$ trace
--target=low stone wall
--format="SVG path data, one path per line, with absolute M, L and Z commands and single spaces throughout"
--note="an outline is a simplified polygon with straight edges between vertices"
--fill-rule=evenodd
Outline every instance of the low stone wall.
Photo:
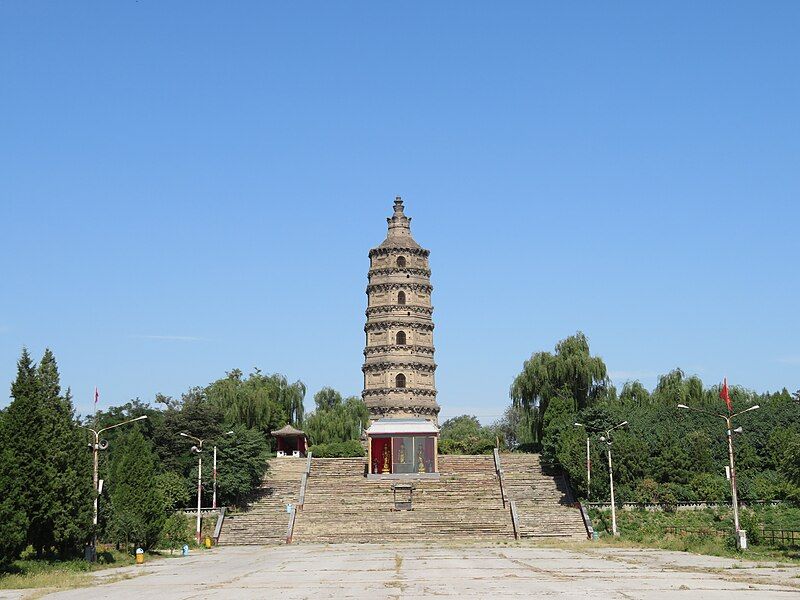
M 686 511 L 722 508 L 730 508 L 730 503 L 696 501 L 692 502 L 662 503 L 664 504 L 653 503 L 640 503 L 624 502 L 615 504 L 618 510 L 637 510 L 658 511 L 671 510 Z M 782 501 L 776 500 L 766 501 L 740 502 L 740 506 L 744 507 L 751 506 L 777 506 L 782 504 Z M 608 502 L 590 502 L 585 504 L 588 508 L 603 509 L 610 509 L 612 503 Z

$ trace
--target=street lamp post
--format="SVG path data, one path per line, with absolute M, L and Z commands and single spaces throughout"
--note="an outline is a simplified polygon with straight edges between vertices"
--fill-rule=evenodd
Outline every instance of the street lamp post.
M 81 426 L 93 434 L 94 440 L 91 446 L 93 453 L 93 488 L 94 492 L 93 515 L 93 520 L 94 530 L 92 544 L 92 561 L 94 561 L 96 556 L 98 516 L 98 505 L 100 492 L 99 487 L 99 450 L 105 450 L 108 446 L 106 442 L 104 446 L 101 446 L 100 434 L 112 429 L 141 420 L 148 419 L 147 414 L 142 416 L 119 423 L 111 426 L 96 430 L 86 426 Z
M 198 454 L 198 469 L 197 492 L 197 503 L 196 526 L 196 540 L 199 546 L 201 542 L 201 511 L 202 489 L 202 448 L 204 440 L 194 437 L 181 431 L 180 435 L 197 442 L 198 446 L 193 446 L 191 450 Z
M 728 452 L 733 513 L 734 519 L 734 530 L 737 543 L 737 547 L 741 550 L 745 549 L 747 544 L 746 535 L 746 531 L 740 529 L 738 506 L 738 498 L 736 482 L 736 476 L 732 438 L 733 431 L 732 422 L 733 418 L 750 411 L 761 408 L 757 404 L 737 413 L 731 413 L 730 409 L 728 414 L 719 414 L 682 404 L 678 404 L 678 408 L 686 410 L 691 410 L 724 419 L 726 423 L 726 429 Z
M 212 469 L 213 483 L 212 509 L 217 509 L 217 447 L 218 446 L 214 445 L 213 450 L 213 471 Z M 233 435 L 235 431 L 228 431 L 223 435 Z
M 628 421 L 623 421 L 606 431 L 605 436 L 600 436 L 600 441 L 606 442 L 607 450 L 609 475 L 612 520 L 612 533 L 615 537 L 619 535 L 616 520 L 615 499 L 613 483 L 613 475 L 611 449 L 612 440 L 611 439 L 611 432 L 628 424 Z
M 589 432 L 585 425 L 581 423 L 575 422 L 574 425 L 576 427 L 583 427 L 586 431 L 586 456 L 587 478 L 587 500 L 591 499 L 590 498 L 591 488 L 591 467 L 590 444 L 590 439 Z

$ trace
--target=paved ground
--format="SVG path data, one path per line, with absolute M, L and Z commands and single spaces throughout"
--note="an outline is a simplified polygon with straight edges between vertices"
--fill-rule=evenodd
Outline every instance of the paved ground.
M 76 600 L 108 598 L 118 600 L 150 598 L 161 600 L 208 598 L 278 599 L 283 600 L 337 598 L 379 599 L 388 598 L 409 599 L 451 597 L 483 599 L 489 598 L 703 599 L 800 599 L 800 567 L 777 564 L 760 564 L 666 551 L 592 547 L 588 545 L 564 547 L 518 546 L 455 546 L 447 548 L 420 545 L 395 548 L 376 545 L 304 545 L 273 547 L 224 547 L 183 558 L 166 560 L 131 569 L 135 576 L 126 580 L 48 595 L 47 599 Z M 12 593 L 0 593 L 0 598 L 22 597 Z

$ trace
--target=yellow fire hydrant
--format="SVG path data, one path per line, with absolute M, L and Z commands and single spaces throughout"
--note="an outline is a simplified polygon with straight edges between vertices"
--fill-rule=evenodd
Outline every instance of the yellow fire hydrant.
M 137 548 L 136 551 L 136 564 L 144 564 L 144 552 L 142 548 Z
M 206 536 L 204 542 L 204 544 L 205 548 L 210 549 L 212 546 L 212 541 L 210 537 L 208 536 Z

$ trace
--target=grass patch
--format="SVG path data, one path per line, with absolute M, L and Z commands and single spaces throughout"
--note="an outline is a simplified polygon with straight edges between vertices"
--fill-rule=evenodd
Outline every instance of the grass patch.
M 92 579 L 91 574 L 55 568 L 48 571 L 13 573 L 0 576 L 0 589 L 37 589 L 42 588 L 50 590 L 78 588 L 90 585 Z
M 69 560 L 49 559 L 36 559 L 27 554 L 13 563 L 6 573 L 0 573 L 0 590 L 17 589 L 40 589 L 50 592 L 57 590 L 90 586 L 95 580 L 92 572 L 106 569 L 130 566 L 135 564 L 135 557 L 129 553 L 118 551 L 112 548 L 105 548 L 98 552 L 98 561 L 92 564 L 77 558 Z M 127 574 L 102 579 L 104 583 L 113 580 L 127 578 Z M 157 552 L 149 554 L 150 558 L 163 555 Z
M 629 545 L 690 552 L 700 554 L 761 560 L 800 562 L 800 546 L 769 546 L 759 537 L 760 527 L 800 530 L 800 509 L 780 506 L 740 510 L 740 521 L 743 528 L 748 530 L 749 547 L 744 553 L 736 550 L 732 521 L 732 511 L 728 509 L 712 509 L 670 512 L 638 510 L 617 511 L 617 524 L 620 536 L 615 538 L 611 533 L 611 510 L 592 509 L 591 514 L 594 526 L 604 545 Z M 665 531 L 670 527 L 691 529 L 696 531 L 670 533 Z

